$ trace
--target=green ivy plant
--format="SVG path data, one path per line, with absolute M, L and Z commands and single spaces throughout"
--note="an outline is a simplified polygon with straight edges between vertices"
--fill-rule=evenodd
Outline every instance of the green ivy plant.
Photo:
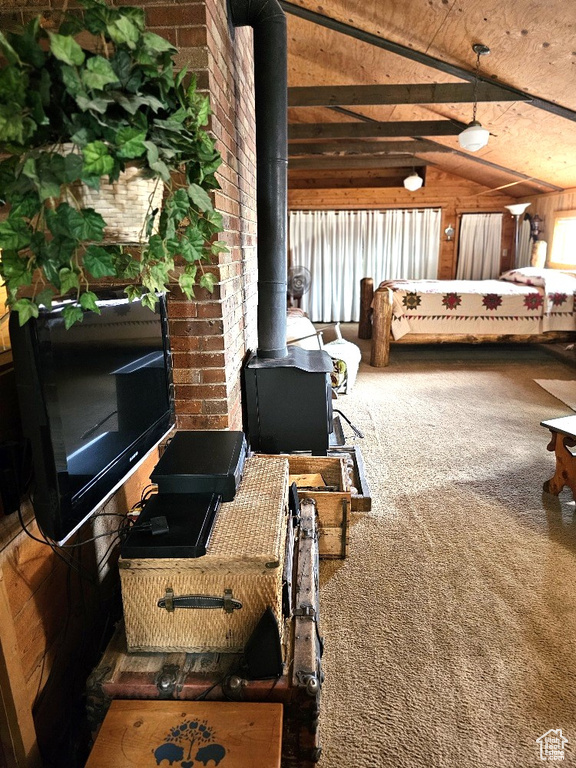
M 222 229 L 222 215 L 213 209 L 209 192 L 219 186 L 214 174 L 222 161 L 206 128 L 210 112 L 208 99 L 197 92 L 195 80 L 183 69 L 175 72 L 173 57 L 177 50 L 165 39 L 146 30 L 144 11 L 135 7 L 112 7 L 99 0 L 81 0 L 83 12 L 75 16 L 66 14 L 56 31 L 44 30 L 40 16 L 18 32 L 0 35 L 0 274 L 6 285 L 8 306 L 19 313 L 20 324 L 38 315 L 40 305 L 49 308 L 56 295 L 70 299 L 63 313 L 67 327 L 82 319 L 84 310 L 98 311 L 93 285 L 108 277 L 124 282 L 129 298 L 139 297 L 153 309 L 157 292 L 164 292 L 176 278 L 186 297 L 193 298 L 195 284 L 212 291 L 214 276 L 202 266 L 227 247 L 215 237 Z M 98 191 L 101 183 L 117 180 L 127 164 L 135 163 L 166 186 L 161 213 L 151 211 L 146 224 L 146 236 L 137 249 L 104 243 L 105 222 L 101 214 L 76 202 L 73 190 L 81 182 Z M 62 143 L 73 143 L 74 152 L 63 154 Z

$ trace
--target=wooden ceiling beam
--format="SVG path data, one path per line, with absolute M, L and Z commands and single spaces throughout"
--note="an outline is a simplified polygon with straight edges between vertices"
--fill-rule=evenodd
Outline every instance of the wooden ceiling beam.
M 362 154 L 383 155 L 395 153 L 412 154 L 426 152 L 452 152 L 451 148 L 433 142 L 409 140 L 405 141 L 379 141 L 344 140 L 328 142 L 293 142 L 288 145 L 288 157 L 339 153 L 346 154 Z
M 506 89 L 490 83 L 479 83 L 475 95 L 473 83 L 433 83 L 425 84 L 331 86 L 288 87 L 288 107 L 322 107 L 347 105 L 352 106 L 414 104 L 473 103 L 476 95 L 476 101 L 483 102 L 530 101 L 526 95 L 521 96 Z
M 412 156 L 404 157 L 393 157 L 337 156 L 335 157 L 314 157 L 290 159 L 288 166 L 289 170 L 356 170 L 380 168 L 394 168 L 405 167 L 411 172 L 413 166 L 418 167 L 428 165 L 428 162 L 419 158 L 415 160 Z
M 452 149 L 451 152 L 456 155 L 462 157 L 500 172 L 513 176 L 529 183 L 534 183 L 534 186 L 543 187 L 550 191 L 562 191 L 562 188 L 555 185 L 532 176 L 529 176 L 513 169 L 499 165 L 471 153 L 462 151 L 458 149 Z M 358 120 L 364 121 L 364 124 L 379 124 L 375 119 L 359 112 L 340 107 L 330 107 L 333 111 Z M 429 151 L 441 151 L 447 147 L 432 140 L 426 142 L 434 148 Z M 414 136 L 415 140 L 425 140 L 420 136 Z
M 459 121 L 447 120 L 433 120 L 431 121 L 416 121 L 337 123 L 310 123 L 292 124 L 288 126 L 288 140 L 321 139 L 355 139 L 359 138 L 429 136 L 458 135 L 467 126 Z
M 392 188 L 403 187 L 403 179 L 413 170 L 410 168 L 402 172 L 398 172 L 390 176 L 381 175 L 373 177 L 360 177 L 348 176 L 344 174 L 332 177 L 318 177 L 312 178 L 290 177 L 288 182 L 289 190 L 308 189 L 347 189 Z
M 278 0 L 285 13 L 290 13 L 308 21 L 383 49 L 464 80 L 473 82 L 475 78 L 475 72 L 443 61 L 437 58 L 339 21 L 331 17 L 307 9 L 285 0 Z M 527 97 L 532 106 L 572 121 L 576 121 L 576 111 L 517 89 L 500 82 L 499 87 L 505 89 L 521 98 Z M 478 82 L 493 84 L 492 80 L 479 73 Z

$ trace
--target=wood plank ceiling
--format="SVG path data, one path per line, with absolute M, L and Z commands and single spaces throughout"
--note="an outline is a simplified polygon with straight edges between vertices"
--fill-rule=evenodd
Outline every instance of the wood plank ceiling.
M 280 0 L 288 20 L 289 132 L 289 165 L 291 182 L 330 177 L 332 183 L 339 173 L 362 175 L 385 185 L 399 185 L 406 172 L 429 165 L 516 197 L 576 188 L 576 3 L 559 0 L 419 0 L 332 0 L 324 5 L 311 0 Z M 476 56 L 471 47 L 482 42 L 492 52 L 480 58 L 477 118 L 491 132 L 488 146 L 474 153 L 461 150 L 456 136 L 472 119 Z

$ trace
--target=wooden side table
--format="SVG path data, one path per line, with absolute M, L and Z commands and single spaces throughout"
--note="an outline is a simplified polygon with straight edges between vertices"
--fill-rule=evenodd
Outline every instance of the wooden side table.
M 115 700 L 111 703 L 85 768 L 141 768 L 145 765 L 177 765 L 186 768 L 202 765 L 218 765 L 224 758 L 227 768 L 248 768 L 256 764 L 262 768 L 280 768 L 282 727 L 282 704 L 274 703 Z
M 555 472 L 552 478 L 544 483 L 543 490 L 554 495 L 558 495 L 566 485 L 570 488 L 575 499 L 576 499 L 576 445 L 576 415 L 541 421 L 541 425 L 549 429 L 552 436 L 547 449 L 555 452 L 556 460 Z

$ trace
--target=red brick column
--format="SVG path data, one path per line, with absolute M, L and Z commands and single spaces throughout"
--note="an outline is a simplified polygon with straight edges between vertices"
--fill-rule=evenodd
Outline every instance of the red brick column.
M 249 28 L 236 29 L 232 39 L 226 13 L 226 0 L 200 0 L 193 2 L 166 0 L 122 0 L 122 4 L 136 5 L 145 9 L 149 29 L 168 39 L 179 49 L 177 64 L 195 72 L 199 88 L 210 94 L 212 109 L 211 128 L 224 161 L 218 175 L 221 187 L 215 194 L 215 207 L 223 214 L 225 231 L 219 238 L 228 244 L 229 252 L 220 255 L 208 269 L 216 274 L 218 282 L 212 295 L 200 288 L 194 301 L 187 301 L 175 286 L 169 298 L 169 313 L 174 366 L 177 424 L 180 429 L 241 429 L 240 370 L 247 351 L 256 348 L 256 212 L 252 34 Z M 63 6 L 63 0 L 4 0 L 0 5 L 0 28 L 6 30 L 25 22 L 42 12 L 48 21 Z M 79 7 L 71 2 L 69 8 Z

